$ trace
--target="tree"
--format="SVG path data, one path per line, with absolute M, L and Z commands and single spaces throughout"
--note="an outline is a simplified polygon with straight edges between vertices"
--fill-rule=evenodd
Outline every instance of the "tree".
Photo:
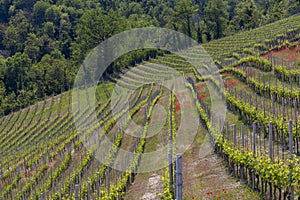
M 28 20 L 25 16 L 23 11 L 19 11 L 15 16 L 11 18 L 9 22 L 9 27 L 6 29 L 5 34 L 5 38 L 4 43 L 7 50 L 9 50 L 11 54 L 15 54 L 17 52 L 23 51 L 24 47 L 25 47 L 24 43 L 26 40 L 27 36 L 31 29 L 31 25 Z
M 57 4 L 62 5 L 64 5 L 68 7 L 73 7 L 77 9 L 81 9 L 82 8 L 84 4 L 83 1 L 79 0 L 58 0 L 57 3 Z
M 124 21 L 124 17 L 122 17 L 116 12 L 111 10 L 106 14 L 102 9 L 96 8 L 98 9 L 93 9 L 86 11 L 80 19 L 76 31 L 77 34 L 76 43 L 73 43 L 72 52 L 73 57 L 79 62 L 83 60 L 86 53 L 95 47 L 103 41 L 121 30 L 125 30 L 127 23 L 120 23 Z
M 5 59 L 4 59 L 0 57 L 0 81 L 4 81 L 5 72 L 6 70 Z
M 205 16 L 205 8 L 209 0 L 194 0 L 195 3 L 198 7 L 198 13 L 200 18 L 204 18 Z
M 224 0 L 210 0 L 205 8 L 205 21 L 207 25 L 209 33 L 212 34 L 214 39 L 217 39 L 223 37 L 228 21 L 229 16 L 228 9 L 228 5 L 226 1 Z
M 257 27 L 259 24 L 259 20 L 260 22 L 261 15 L 254 0 L 246 0 L 248 1 L 243 1 L 237 4 L 236 8 L 235 9 L 235 15 L 233 19 L 233 24 L 235 25 L 236 29 L 236 30 L 247 29 L 251 29 Z
M 26 53 L 16 53 L 15 55 L 9 58 L 6 62 L 5 82 L 8 92 L 13 92 L 17 93 L 18 91 L 19 90 L 26 89 L 27 84 L 29 80 L 28 73 L 31 67 L 31 60 Z
M 63 54 L 64 54 L 65 58 L 70 58 L 71 53 L 70 48 L 72 40 L 71 36 L 70 35 L 71 29 L 72 31 L 72 26 L 69 20 L 69 17 L 67 13 L 63 13 L 61 17 L 59 31 L 58 31 L 59 33 L 60 49 Z
M 184 34 L 186 34 L 190 37 L 192 37 L 192 28 L 193 22 L 192 20 L 195 14 L 198 10 L 197 11 L 197 6 L 193 4 L 192 0 L 181 0 L 175 5 L 174 10 L 174 16 L 173 23 L 179 23 Z
M 6 92 L 4 83 L 1 79 L 0 82 L 0 117 L 4 111 L 3 106 L 5 98 L 5 94 Z
M 283 0 L 284 7 L 285 9 L 284 8 L 285 17 L 286 17 L 299 13 L 300 7 L 300 1 L 298 0 Z
M 9 9 L 12 4 L 12 0 L 1 0 L 0 3 L 0 22 L 5 22 L 5 23 L 9 21 Z
M 203 42 L 203 38 L 202 38 L 204 31 L 205 33 L 206 26 L 204 22 L 205 12 L 205 8 L 207 4 L 208 0 L 194 0 L 194 1 L 198 8 L 198 17 L 196 19 L 196 27 L 197 39 L 198 43 L 202 43 Z M 209 38 L 208 38 L 209 40 L 211 39 Z
M 76 29 L 78 22 L 78 21 L 81 17 L 85 11 L 82 9 L 77 9 L 73 7 L 68 7 L 64 6 L 62 8 L 62 12 L 66 15 L 67 13 L 68 20 L 68 24 L 69 22 L 71 24 L 71 28 L 68 34 L 72 40 L 73 41 L 75 40 L 76 36 Z M 62 20 L 64 20 L 64 16 L 62 16 Z M 62 24 L 61 21 L 60 23 Z
M 25 43 L 25 47 L 24 51 L 29 57 L 33 62 L 35 62 L 39 60 L 41 55 L 41 42 L 37 36 L 33 33 L 29 33 Z
M 149 10 L 149 15 L 154 19 L 158 21 L 160 27 L 165 27 L 169 21 L 168 18 L 172 18 L 171 17 L 173 14 L 173 9 L 165 4 L 163 3 L 161 3 L 154 7 Z
M 0 49 L 4 49 L 5 48 L 3 40 L 4 40 L 5 36 L 5 32 L 7 27 L 3 24 L 0 23 Z
M 131 14 L 127 20 L 126 19 L 127 27 L 130 28 L 137 28 L 153 26 L 158 26 L 158 22 L 157 21 L 152 19 L 151 16 L 144 14 Z
M 278 20 L 282 19 L 284 15 L 284 2 L 282 1 L 272 0 L 268 0 L 263 4 L 262 13 L 263 14 L 262 21 L 266 23 L 263 24 L 265 24 Z
M 61 11 L 61 7 L 59 6 L 53 5 L 51 6 L 46 10 L 45 15 L 46 20 L 50 22 L 54 22 L 52 23 L 57 27 L 59 27 L 62 12 Z
M 52 5 L 48 2 L 43 1 L 39 1 L 34 5 L 33 10 L 33 17 L 34 23 L 38 26 L 40 26 L 45 22 L 46 18 L 45 16 L 46 12 L 46 10 Z
M 9 94 L 6 94 L 4 98 L 3 98 L 1 103 L 1 107 L 4 112 L 4 114 L 7 114 L 16 109 L 18 106 L 16 99 L 16 96 L 14 92 L 13 92 Z
M 141 5 L 142 4 L 140 4 L 136 2 L 130 2 L 128 5 L 126 2 L 122 2 L 120 7 L 120 11 L 121 11 L 123 16 L 124 14 L 127 19 L 130 15 L 135 14 L 141 15 L 144 14 L 144 10 Z
M 236 5 L 237 5 L 239 1 L 237 0 L 228 0 L 228 2 L 229 10 L 228 8 L 229 14 L 229 20 L 231 21 L 235 15 L 235 11 Z
M 54 93 L 59 94 L 62 90 L 66 90 L 71 83 L 70 76 L 69 68 L 67 60 L 63 58 L 62 54 L 58 51 L 54 51 L 51 55 L 48 54 L 44 55 L 40 62 L 33 66 L 30 71 L 30 75 L 32 88 L 36 88 L 37 93 L 38 97 L 43 97 L 46 93 L 46 95 L 50 95 Z
M 43 25 L 43 33 L 47 35 L 49 38 L 54 39 L 55 33 L 56 32 L 55 27 L 53 23 L 54 22 L 45 22 Z
M 36 0 L 14 0 L 13 2 L 16 9 L 21 9 L 29 11 L 32 11 L 33 5 L 38 1 Z

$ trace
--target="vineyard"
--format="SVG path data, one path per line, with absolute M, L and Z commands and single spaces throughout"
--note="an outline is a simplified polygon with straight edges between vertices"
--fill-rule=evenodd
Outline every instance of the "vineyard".
M 299 49 L 300 45 L 300 16 L 294 16 L 269 25 L 210 42 L 202 45 L 213 58 L 222 79 L 217 78 L 217 74 L 209 75 L 211 62 L 200 66 L 198 70 L 186 60 L 174 54 L 165 54 L 125 69 L 110 76 L 110 80 L 99 81 L 95 95 L 97 101 L 95 110 L 90 107 L 81 107 L 79 103 L 76 116 L 72 110 L 72 90 L 37 103 L 19 111 L 0 118 L 0 199 L 132 199 L 132 186 L 143 182 L 143 175 L 136 172 L 153 161 L 142 154 L 153 151 L 161 151 L 161 158 L 153 158 L 161 161 L 163 167 L 154 173 L 160 174 L 160 187 L 155 198 L 168 199 L 236 199 L 229 195 L 217 196 L 212 196 L 210 191 L 192 197 L 187 194 L 190 188 L 185 187 L 184 166 L 185 154 L 178 154 L 178 129 L 186 123 L 199 123 L 199 130 L 195 140 L 200 138 L 199 132 L 207 131 L 209 142 L 214 151 L 224 162 L 229 174 L 263 199 L 300 199 L 300 66 L 296 57 L 300 57 Z M 126 96 L 129 106 L 129 114 L 122 108 L 127 105 L 121 99 L 111 100 L 115 84 L 120 88 L 135 90 L 134 94 Z M 220 111 L 212 109 L 211 94 L 209 88 L 213 88 L 216 93 L 226 104 L 226 119 L 221 117 Z M 101 146 L 104 137 L 109 138 L 113 146 L 100 155 L 96 148 L 87 149 L 84 143 L 90 139 L 91 146 Z M 157 80 L 171 80 L 175 71 L 185 78 L 177 81 L 168 89 L 153 83 Z M 201 55 L 202 48 L 196 47 L 182 52 L 191 60 Z M 85 96 L 90 91 L 88 87 L 77 90 L 76 94 L 80 100 L 89 101 Z M 84 136 L 78 134 L 75 124 L 85 127 Z M 198 113 L 188 119 L 183 119 L 182 113 Z M 89 119 L 96 112 L 98 123 L 91 123 Z M 190 96 L 192 101 L 181 102 L 182 96 Z M 132 152 L 124 160 L 121 150 Z M 131 123 L 131 118 L 140 128 L 136 131 Z M 95 156 L 101 156 L 101 163 Z M 285 55 L 294 54 L 293 58 Z M 185 126 L 186 131 L 191 127 Z M 134 132 L 139 136 L 133 137 Z

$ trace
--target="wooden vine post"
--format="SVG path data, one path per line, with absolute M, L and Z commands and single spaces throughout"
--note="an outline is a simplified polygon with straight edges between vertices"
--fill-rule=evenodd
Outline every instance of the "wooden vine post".
M 293 139 L 292 122 L 290 119 L 288 123 L 289 133 L 289 146 L 290 156 L 290 160 L 293 161 Z M 294 200 L 294 186 L 292 185 L 293 181 L 292 175 L 293 169 L 293 163 L 294 162 L 290 163 L 290 173 L 289 178 L 291 183 L 290 184 L 290 200 Z
M 176 182 L 175 189 L 176 190 L 175 193 L 175 199 L 178 200 L 182 200 L 182 189 L 183 185 L 182 180 L 182 156 L 181 154 L 177 154 L 176 157 L 176 162 L 175 166 L 176 166 L 175 178 Z

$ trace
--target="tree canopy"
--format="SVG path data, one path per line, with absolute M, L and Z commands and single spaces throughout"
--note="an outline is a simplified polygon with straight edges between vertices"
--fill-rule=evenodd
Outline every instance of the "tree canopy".
M 0 0 L 0 104 L 0 112 L 9 112 L 48 95 L 56 94 L 69 89 L 72 85 L 74 77 L 81 63 L 90 50 L 106 39 L 115 34 L 132 28 L 154 26 L 165 27 L 179 31 L 193 38 L 201 43 L 220 38 L 242 30 L 250 29 L 297 13 L 300 9 L 300 4 L 298 0 L 246 0 L 242 1 L 234 0 L 143 0 L 136 1 L 124 0 L 89 0 L 85 1 L 75 0 Z M 138 61 L 156 55 L 154 50 L 140 50 L 123 57 L 111 65 L 109 72 L 125 67 Z

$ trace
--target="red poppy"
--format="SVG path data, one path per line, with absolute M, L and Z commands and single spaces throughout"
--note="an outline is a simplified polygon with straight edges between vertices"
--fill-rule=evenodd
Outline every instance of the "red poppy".
M 202 85 L 197 85 L 196 88 L 198 90 L 200 90 L 205 86 L 201 84 Z
M 236 81 L 234 80 L 229 80 L 228 82 L 231 87 L 232 85 L 232 87 L 236 86 Z
M 176 111 L 179 111 L 180 109 L 180 105 L 176 105 Z
M 202 92 L 199 97 L 201 98 L 199 99 L 204 99 L 205 97 L 205 96 Z

